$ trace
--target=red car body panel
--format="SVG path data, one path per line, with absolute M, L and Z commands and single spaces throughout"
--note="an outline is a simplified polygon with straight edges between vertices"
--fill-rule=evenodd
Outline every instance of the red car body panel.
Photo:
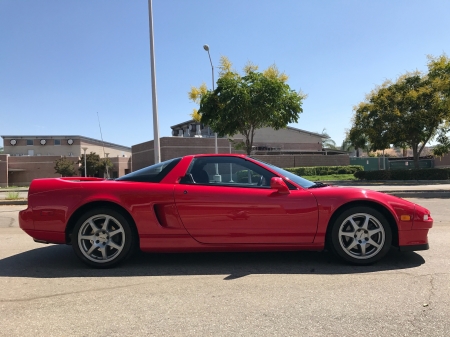
M 158 183 L 106 180 L 95 178 L 58 178 L 33 180 L 29 190 L 28 208 L 19 213 L 20 228 L 38 241 L 53 243 L 67 243 L 70 239 L 70 227 L 84 208 L 96 203 L 108 204 L 121 209 L 129 215 L 136 226 L 141 250 L 151 252 L 237 251 L 260 250 L 322 250 L 325 245 L 326 234 L 333 217 L 338 210 L 349 205 L 369 204 L 382 210 L 388 215 L 392 227 L 398 229 L 398 246 L 427 245 L 427 233 L 433 222 L 428 210 L 405 200 L 376 191 L 330 186 L 311 189 L 305 189 L 297 185 L 298 189 L 286 194 L 279 193 L 276 189 L 262 188 L 225 187 L 210 185 L 181 184 L 180 179 L 185 175 L 193 158 L 203 155 L 183 157 L 177 165 Z M 271 168 L 244 156 L 235 155 L 255 163 L 274 173 Z

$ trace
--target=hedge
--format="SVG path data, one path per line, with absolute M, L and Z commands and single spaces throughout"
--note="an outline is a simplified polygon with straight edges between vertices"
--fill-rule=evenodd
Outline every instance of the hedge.
M 324 166 L 304 167 L 284 168 L 285 170 L 300 176 L 312 176 L 321 175 L 342 174 L 355 174 L 356 172 L 360 172 L 364 170 L 363 166 L 359 165 L 350 165 L 348 166 Z
M 446 180 L 450 179 L 450 169 L 445 169 L 431 168 L 429 169 L 422 169 L 400 170 L 391 170 L 369 171 L 359 171 L 354 173 L 355 177 L 362 180 Z

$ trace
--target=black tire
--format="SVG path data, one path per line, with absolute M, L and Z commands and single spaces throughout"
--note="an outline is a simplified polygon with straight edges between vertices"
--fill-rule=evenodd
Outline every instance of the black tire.
M 72 246 L 78 258 L 90 266 L 97 268 L 109 268 L 117 265 L 130 256 L 135 251 L 136 243 L 136 237 L 127 219 L 121 213 L 109 208 L 100 208 L 98 209 L 93 209 L 87 212 L 79 218 L 73 230 L 73 239 Z
M 389 224 L 385 217 L 378 211 L 370 207 L 355 207 L 345 211 L 337 217 L 333 224 L 329 224 L 333 227 L 329 233 L 328 241 L 333 252 L 342 259 L 356 265 L 369 265 L 375 263 L 385 256 L 391 247 L 392 239 L 392 232 Z

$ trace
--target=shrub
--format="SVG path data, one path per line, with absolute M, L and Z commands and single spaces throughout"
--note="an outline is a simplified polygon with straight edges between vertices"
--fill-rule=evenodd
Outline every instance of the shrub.
M 353 174 L 357 179 L 366 180 L 446 180 L 450 179 L 450 169 L 439 169 L 434 168 L 430 169 L 422 169 L 400 170 L 391 170 L 369 171 L 360 171 Z
M 7 200 L 15 200 L 19 199 L 19 192 L 8 192 L 6 197 L 4 198 Z
M 285 168 L 285 170 L 300 176 L 328 175 L 335 174 L 353 174 L 360 171 L 364 170 L 363 166 L 359 165 L 350 165 L 348 166 L 323 166 L 305 167 Z

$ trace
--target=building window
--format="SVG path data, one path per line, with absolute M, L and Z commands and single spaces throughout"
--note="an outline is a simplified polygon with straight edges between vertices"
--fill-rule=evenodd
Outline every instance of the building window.
M 59 139 L 54 139 L 54 145 L 61 145 L 61 140 Z
M 29 145 L 33 145 L 33 140 L 31 139 L 27 139 L 26 141 L 27 147 Z

